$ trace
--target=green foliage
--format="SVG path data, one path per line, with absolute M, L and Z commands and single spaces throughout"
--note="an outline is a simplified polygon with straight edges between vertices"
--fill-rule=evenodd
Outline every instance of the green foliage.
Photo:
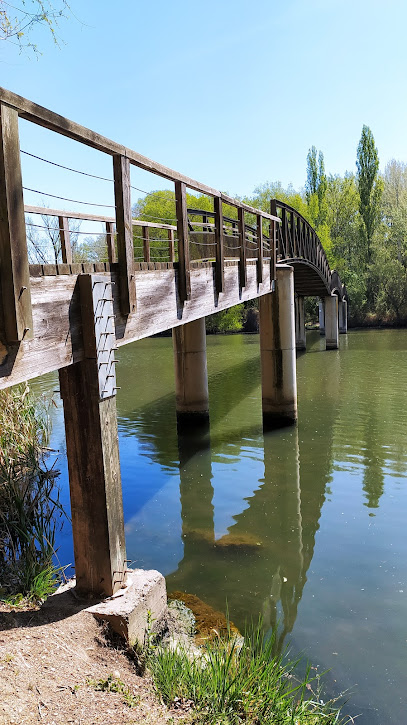
M 231 632 L 226 639 L 216 638 L 205 643 L 201 657 L 193 657 L 180 647 L 173 649 L 157 650 L 149 660 L 149 665 L 157 691 L 167 705 L 179 700 L 190 703 L 194 712 L 193 722 L 198 723 L 233 725 L 244 723 L 251 725 L 294 724 L 301 725 L 338 724 L 345 721 L 340 719 L 339 708 L 336 702 L 322 703 L 319 676 L 311 678 L 308 666 L 304 680 L 298 681 L 293 673 L 299 661 L 286 661 L 283 656 L 275 654 L 275 636 L 265 638 L 259 625 L 245 636 L 243 644 Z
M 237 332 L 241 331 L 242 327 L 244 310 L 242 305 L 238 305 L 219 312 L 206 318 L 206 328 L 207 332 L 212 333 Z
M 63 514 L 56 486 L 57 471 L 46 467 L 45 460 L 50 428 L 48 412 L 44 403 L 34 398 L 27 387 L 22 386 L 2 391 L 0 395 L 0 577 L 4 587 L 3 593 L 6 598 L 18 595 L 30 599 L 43 599 L 54 589 L 58 582 L 61 570 L 54 568 L 53 561 L 56 528 Z
M 309 210 L 306 202 L 300 194 L 290 185 L 284 190 L 280 182 L 267 182 L 256 187 L 251 197 L 244 199 L 247 203 L 266 212 L 270 213 L 270 200 L 275 198 L 288 204 L 298 211 L 305 218 L 310 222 Z
M 365 238 L 366 246 L 366 263 L 370 264 L 372 257 L 372 246 L 373 236 L 380 219 L 380 204 L 383 188 L 383 183 L 378 174 L 379 168 L 379 159 L 372 132 L 368 126 L 364 125 L 362 130 L 362 134 L 357 149 L 357 182 L 360 200 L 359 207 L 361 218 L 361 234 Z

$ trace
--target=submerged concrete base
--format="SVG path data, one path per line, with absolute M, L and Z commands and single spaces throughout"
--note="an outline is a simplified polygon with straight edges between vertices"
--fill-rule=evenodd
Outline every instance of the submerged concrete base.
M 111 597 L 86 609 L 97 618 L 109 622 L 113 630 L 125 639 L 130 646 L 138 645 L 143 647 L 146 633 L 151 627 L 152 622 L 156 622 L 164 616 L 167 608 L 167 600 L 165 579 L 162 574 L 155 570 L 145 570 L 137 569 L 128 574 L 126 587 L 120 590 Z

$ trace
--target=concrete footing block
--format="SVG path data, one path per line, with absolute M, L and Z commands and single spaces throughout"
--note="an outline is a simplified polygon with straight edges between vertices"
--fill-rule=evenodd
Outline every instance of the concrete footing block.
M 87 611 L 93 614 L 96 618 L 109 622 L 113 630 L 124 638 L 130 646 L 138 645 L 143 647 L 146 633 L 152 622 L 157 622 L 165 615 L 167 607 L 167 599 L 165 579 L 162 574 L 154 570 L 147 570 L 136 569 L 127 575 L 127 586 L 117 592 L 111 597 L 88 608 Z

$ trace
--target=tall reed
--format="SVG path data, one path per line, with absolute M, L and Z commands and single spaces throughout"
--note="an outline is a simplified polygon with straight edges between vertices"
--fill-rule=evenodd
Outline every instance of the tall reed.
M 52 467 L 48 469 L 46 461 L 50 430 L 49 404 L 43 399 L 34 397 L 27 385 L 11 388 L 0 392 L 0 579 L 3 596 L 20 594 L 23 598 L 44 598 L 54 588 L 57 572 L 53 560 L 56 530 L 62 523 L 63 512 L 56 483 L 59 472 Z

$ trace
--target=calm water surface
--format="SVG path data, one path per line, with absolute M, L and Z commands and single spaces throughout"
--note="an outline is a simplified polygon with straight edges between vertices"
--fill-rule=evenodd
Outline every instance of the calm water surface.
M 407 677 L 407 331 L 356 331 L 340 337 L 340 351 L 324 351 L 324 342 L 317 333 L 308 333 L 308 352 L 297 357 L 299 426 L 262 435 L 258 336 L 208 337 L 208 362 L 211 417 L 211 434 L 193 439 L 177 438 L 171 339 L 144 340 L 120 349 L 118 408 L 121 460 L 128 557 L 139 567 L 156 568 L 166 574 L 168 591 L 180 589 L 196 594 L 213 606 L 224 610 L 227 599 L 231 617 L 239 627 L 261 613 L 268 627 L 278 627 L 281 646 L 289 642 L 294 653 L 303 652 L 320 670 L 331 669 L 326 681 L 329 692 L 352 690 L 348 713 L 360 714 L 359 725 L 402 725 L 407 723 L 406 685 Z M 62 411 L 59 407 L 54 413 L 53 446 L 61 450 L 59 460 L 63 501 L 69 505 Z M 71 533 L 67 525 L 60 538 L 59 556 L 63 564 L 73 561 Z M 45 376 L 33 385 L 46 391 L 58 387 L 56 376 Z

